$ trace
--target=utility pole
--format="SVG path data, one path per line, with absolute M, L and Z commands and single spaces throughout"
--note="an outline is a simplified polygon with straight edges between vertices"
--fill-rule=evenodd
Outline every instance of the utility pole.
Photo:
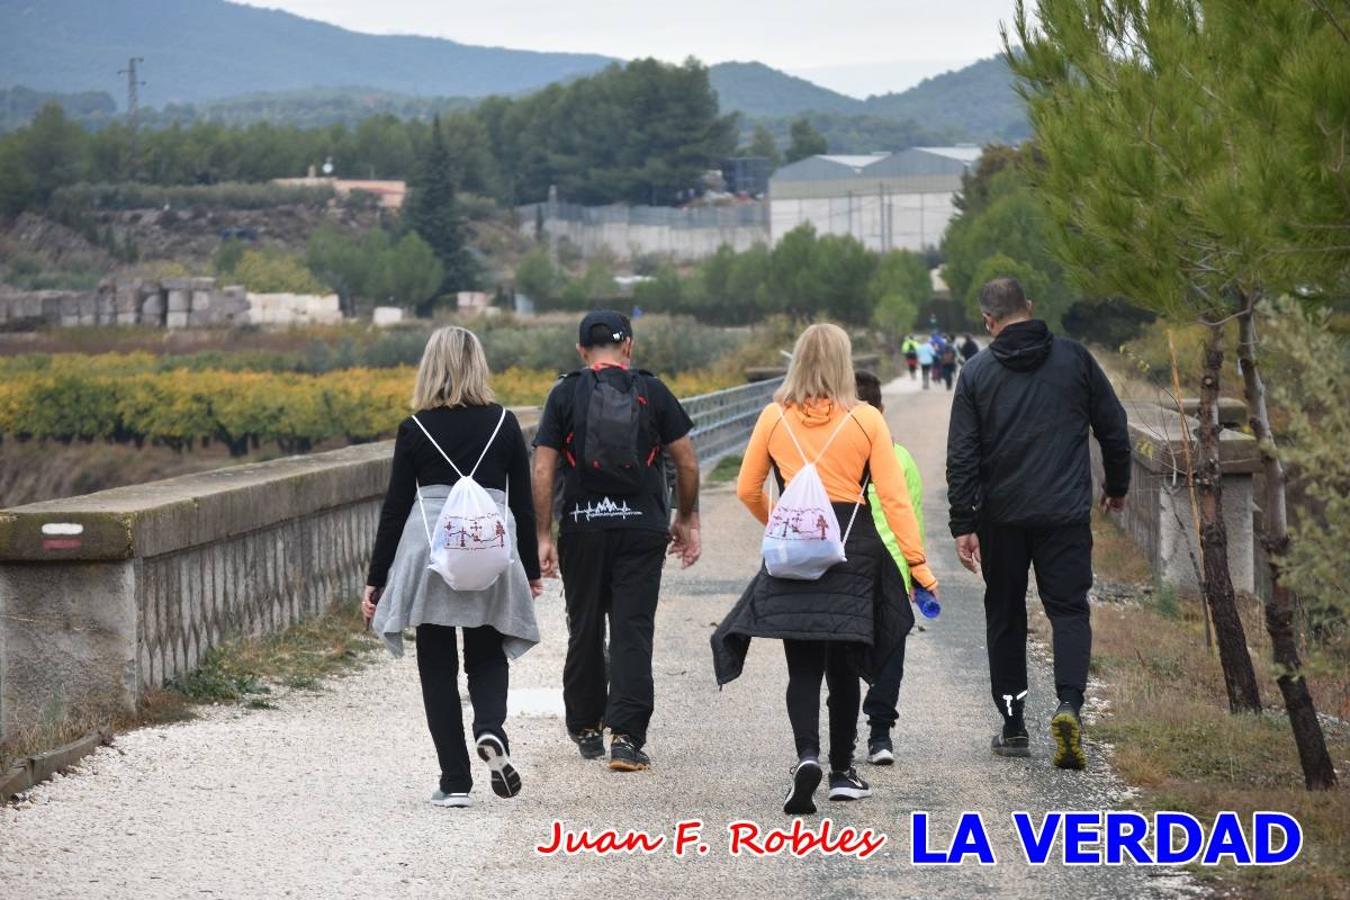
M 130 137 L 129 180 L 136 181 L 139 172 L 138 145 L 139 110 L 139 87 L 146 83 L 139 80 L 137 66 L 144 62 L 143 58 L 131 57 L 127 67 L 117 73 L 127 75 L 127 115 Z

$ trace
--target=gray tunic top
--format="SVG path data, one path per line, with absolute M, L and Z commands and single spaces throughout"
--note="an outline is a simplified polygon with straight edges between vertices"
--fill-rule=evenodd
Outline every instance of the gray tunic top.
M 518 658 L 540 641 L 528 579 L 520 561 L 517 557 L 495 583 L 483 591 L 469 592 L 453 591 L 441 577 L 429 569 L 429 543 L 427 537 L 450 490 L 448 485 L 423 485 L 421 489 L 421 504 L 415 502 L 405 523 L 385 588 L 371 625 L 394 656 L 403 656 L 402 630 L 422 624 L 462 627 L 491 626 L 503 635 L 503 648 L 509 660 Z M 509 546 L 516 547 L 516 525 L 501 490 L 486 488 L 487 492 L 503 508 L 509 532 Z

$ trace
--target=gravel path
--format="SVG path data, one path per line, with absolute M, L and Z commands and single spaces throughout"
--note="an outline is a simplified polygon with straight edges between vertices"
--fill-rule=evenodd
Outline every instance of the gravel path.
M 561 725 L 559 682 L 566 631 L 557 587 L 538 601 L 544 642 L 513 668 L 510 733 L 525 792 L 509 802 L 493 797 L 481 778 L 472 810 L 442 810 L 422 802 L 435 786 L 435 758 L 424 726 L 414 660 L 386 658 L 315 693 L 292 693 L 274 710 L 212 709 L 196 721 L 124 734 L 69 775 L 34 789 L 24 802 L 0 809 L 0 881 L 8 898 L 111 897 L 566 896 L 709 897 L 756 893 L 762 896 L 1137 897 L 1190 891 L 1189 881 L 1125 867 L 1029 867 L 1011 840 L 1013 810 L 1098 809 L 1119 805 L 1127 795 L 1096 752 L 1086 774 L 1050 768 L 1048 735 L 1035 731 L 1033 760 L 998 760 L 986 748 L 997 719 L 988 698 L 979 583 L 958 567 L 946 530 L 942 470 L 949 394 L 942 390 L 923 392 L 906 379 L 887 386 L 888 414 L 898 437 L 915 453 L 926 479 L 930 552 L 943 585 L 943 615 L 911 638 L 896 744 L 902 758 L 891 770 L 861 767 L 876 793 L 869 801 L 821 806 L 838 824 L 879 829 L 890 839 L 873 858 L 732 858 L 727 855 L 726 823 L 746 817 L 769 829 L 788 823 L 779 807 L 793 753 L 782 697 L 786 674 L 777 642 L 755 641 L 743 677 L 719 693 L 712 676 L 708 637 L 756 567 L 759 530 L 725 486 L 704 499 L 705 559 L 687 573 L 668 568 L 656 638 L 657 707 L 649 739 L 655 767 L 647 774 L 619 775 L 577 756 Z M 666 848 L 653 855 L 541 857 L 531 849 L 548 838 L 555 817 L 575 828 L 631 828 L 669 834 L 680 819 L 701 819 L 711 853 L 677 858 Z M 916 868 L 909 864 L 911 810 L 929 810 L 939 844 L 964 810 L 982 810 L 1001 865 Z M 1034 667 L 1029 719 L 1048 721 L 1053 695 L 1043 661 Z

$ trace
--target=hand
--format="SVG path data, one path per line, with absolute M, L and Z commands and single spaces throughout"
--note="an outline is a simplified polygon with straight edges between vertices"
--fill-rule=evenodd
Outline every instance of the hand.
M 677 516 L 671 527 L 672 542 L 668 552 L 670 556 L 677 556 L 681 559 L 682 567 L 687 568 L 697 562 L 701 555 L 701 544 L 700 531 L 696 519 L 687 520 Z
M 981 554 L 979 540 L 977 534 L 972 533 L 956 537 L 956 546 L 959 560 L 964 567 L 973 573 L 980 574 L 981 566 Z
M 361 603 L 361 611 L 365 621 L 366 626 L 369 627 L 375 613 L 376 609 L 382 589 L 370 585 L 366 585 L 363 591 Z
M 538 542 L 538 551 L 541 574 L 543 578 L 558 578 L 558 560 L 556 547 L 550 534 L 549 536 L 540 536 Z
M 1100 507 L 1103 512 L 1119 512 L 1123 510 L 1125 506 L 1125 496 L 1115 497 L 1108 496 L 1104 490 L 1100 499 Z
M 544 591 L 544 587 L 542 579 L 534 579 L 529 581 L 529 585 L 532 598 L 536 599 L 542 595 Z

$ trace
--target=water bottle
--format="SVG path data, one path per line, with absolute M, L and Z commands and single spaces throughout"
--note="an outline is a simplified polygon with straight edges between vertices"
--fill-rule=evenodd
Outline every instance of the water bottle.
M 939 601 L 931 592 L 924 588 L 916 585 L 914 595 L 914 601 L 923 616 L 933 620 L 939 616 L 941 609 Z

